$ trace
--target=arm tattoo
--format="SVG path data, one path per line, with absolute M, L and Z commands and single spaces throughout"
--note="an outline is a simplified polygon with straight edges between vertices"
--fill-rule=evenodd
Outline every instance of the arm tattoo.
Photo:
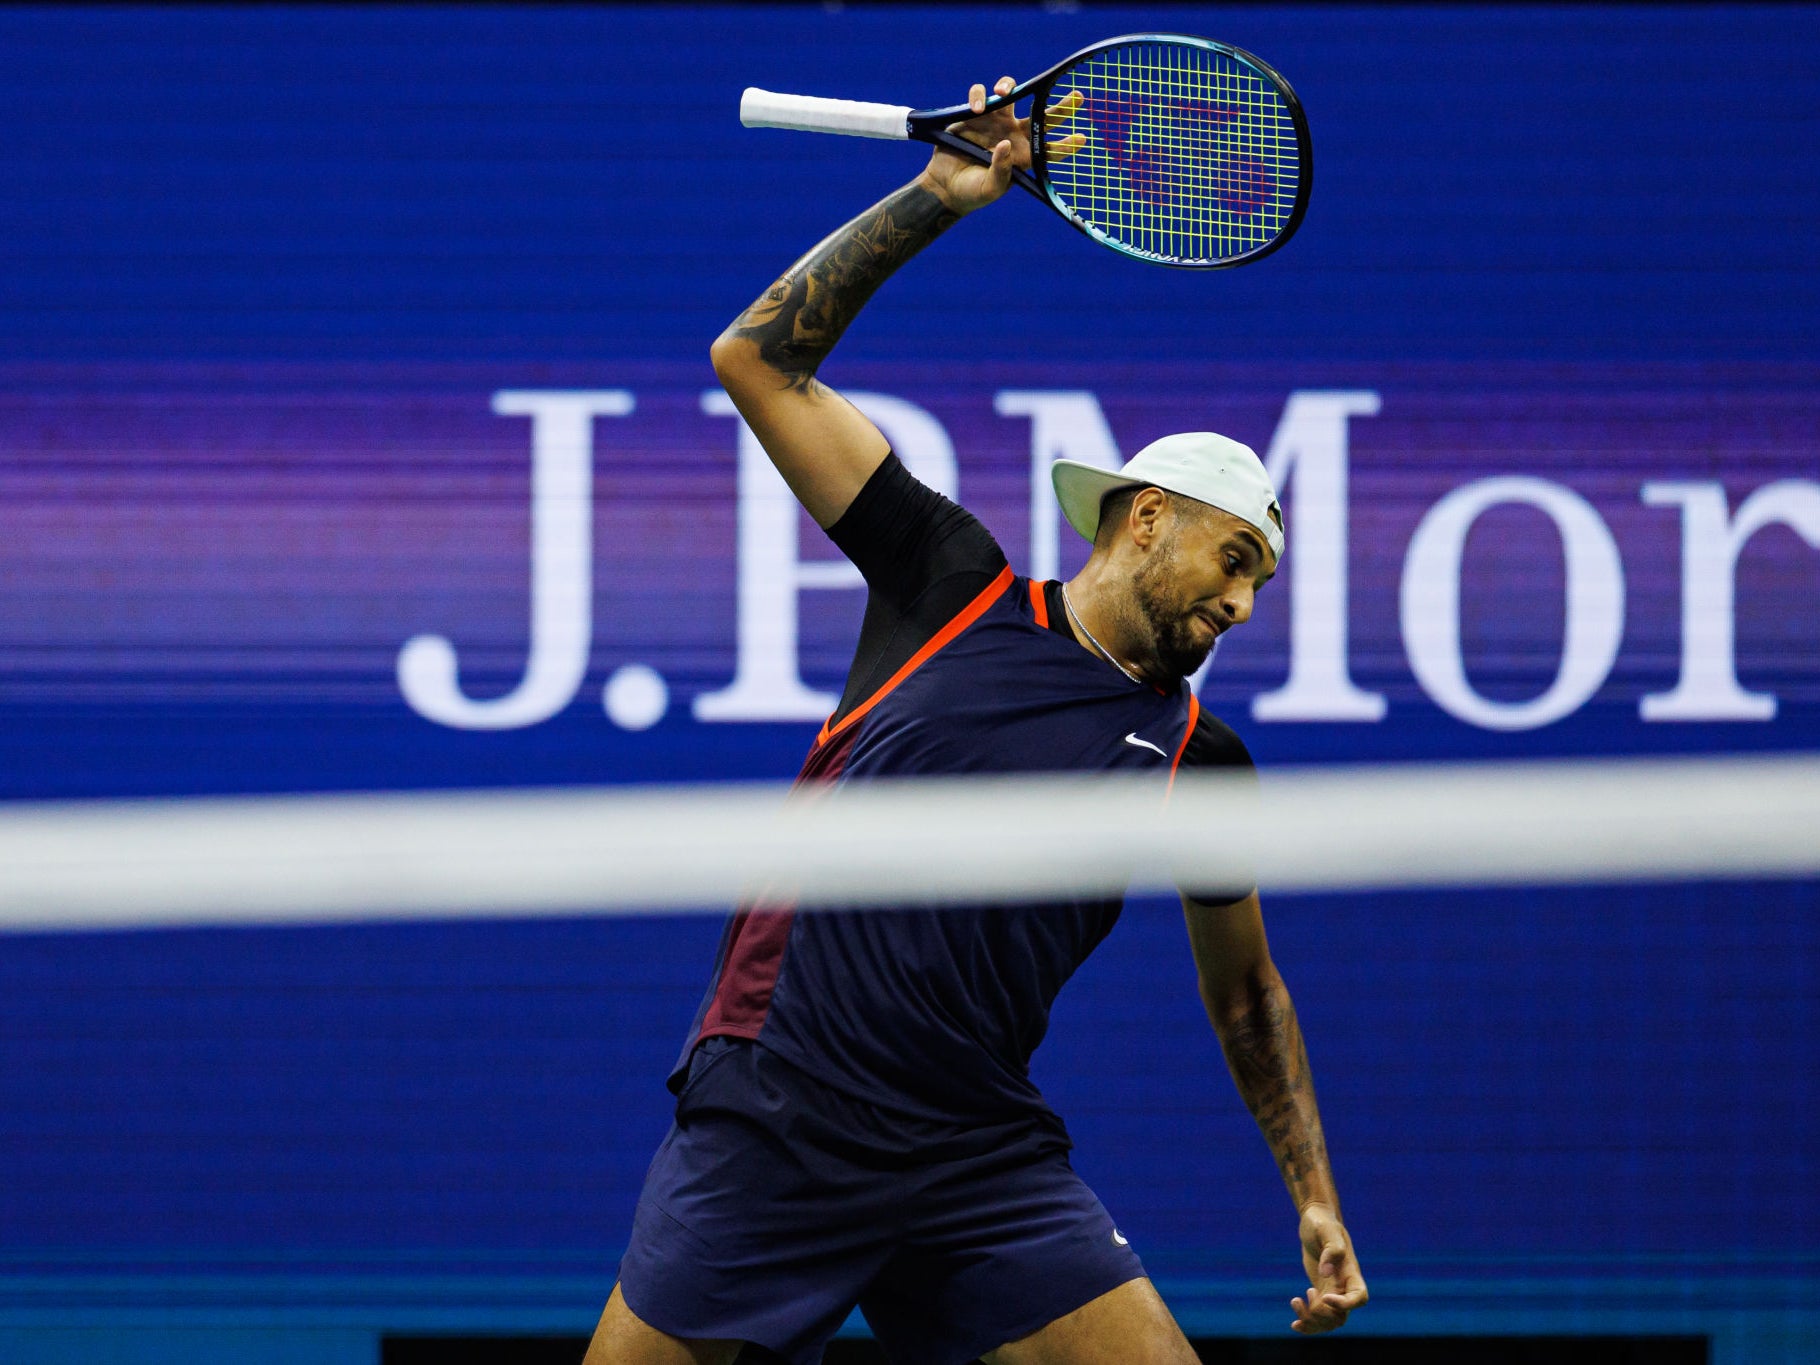
M 1333 1200 L 1332 1179 L 1304 1042 L 1289 993 L 1280 980 L 1255 985 L 1242 1007 L 1230 1015 L 1220 1038 L 1236 1085 L 1270 1147 L 1297 1208 L 1312 1199 Z
M 815 372 L 860 309 L 890 275 L 959 218 L 932 193 L 914 182 L 866 211 L 813 248 L 736 320 L 728 333 L 757 342 L 761 360 L 783 377 L 786 387 L 806 390 L 815 387 Z

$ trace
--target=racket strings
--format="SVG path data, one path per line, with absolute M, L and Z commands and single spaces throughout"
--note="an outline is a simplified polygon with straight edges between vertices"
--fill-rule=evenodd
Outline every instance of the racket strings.
M 1300 147 L 1290 109 L 1276 86 L 1254 68 L 1220 51 L 1179 43 L 1128 44 L 1093 54 L 1056 80 L 1044 121 L 1052 136 L 1044 148 L 1047 181 L 1063 206 L 1095 235 L 1132 254 L 1170 263 L 1215 264 L 1259 251 L 1282 233 L 1294 214 L 1301 175 Z

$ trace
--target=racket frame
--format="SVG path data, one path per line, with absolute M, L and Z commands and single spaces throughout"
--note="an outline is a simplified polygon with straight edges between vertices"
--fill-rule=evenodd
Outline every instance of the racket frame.
M 1030 98 L 1032 102 L 1030 132 L 1032 169 L 1013 168 L 1012 181 L 1045 203 L 1090 239 L 1134 259 L 1186 269 L 1226 268 L 1259 260 L 1282 247 L 1296 233 L 1304 218 L 1313 183 L 1313 155 L 1305 112 L 1293 89 L 1274 67 L 1242 48 L 1198 36 L 1166 33 L 1133 33 L 1098 41 L 1076 52 L 1042 74 L 1024 82 L 1003 96 L 991 96 L 978 114 L 967 104 L 908 112 L 905 122 L 907 138 L 930 143 L 989 166 L 991 150 L 949 131 L 950 125 L 972 119 Z M 1065 205 L 1047 178 L 1044 116 L 1050 90 L 1063 75 L 1086 59 L 1111 48 L 1146 42 L 1196 47 L 1222 54 L 1254 69 L 1277 91 L 1290 115 L 1299 154 L 1296 199 L 1283 227 L 1270 241 L 1247 252 L 1216 261 L 1171 261 L 1132 249 L 1094 230 Z

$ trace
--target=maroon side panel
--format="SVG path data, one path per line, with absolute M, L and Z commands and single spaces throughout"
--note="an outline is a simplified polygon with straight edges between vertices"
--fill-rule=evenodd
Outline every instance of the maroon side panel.
M 729 928 L 721 973 L 696 1041 L 715 1036 L 757 1037 L 764 1024 L 787 946 L 795 909 L 786 903 L 781 905 L 758 904 L 737 912 Z M 861 726 L 851 726 L 811 749 L 800 772 L 792 799 L 813 798 L 813 794 L 799 790 L 806 785 L 832 782 L 839 776 Z

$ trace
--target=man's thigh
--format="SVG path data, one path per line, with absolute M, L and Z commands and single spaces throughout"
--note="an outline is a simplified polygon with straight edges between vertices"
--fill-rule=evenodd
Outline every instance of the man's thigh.
M 890 1254 L 889 1213 L 902 1196 L 889 1179 L 850 1167 L 806 1143 L 791 1144 L 735 1114 L 704 1112 L 679 1119 L 652 1162 L 637 1208 L 617 1290 L 631 1316 L 675 1340 L 756 1342 L 793 1365 L 812 1365 Z
M 1071 1167 L 1065 1152 L 1037 1141 L 1034 1150 L 993 1152 L 931 1168 L 916 1200 L 908 1229 L 860 1301 L 867 1319 L 892 1358 L 942 1365 L 961 1365 L 1009 1342 L 1020 1341 L 1145 1275 L 1144 1266 L 1099 1200 Z
M 630 1310 L 616 1284 L 593 1335 L 583 1365 L 731 1365 L 741 1348 L 738 1342 L 681 1340 L 646 1324 Z
M 989 1365 L 1198 1365 L 1198 1358 L 1148 1278 L 1129 1281 L 1029 1335 L 990 1352 L 982 1358 Z

